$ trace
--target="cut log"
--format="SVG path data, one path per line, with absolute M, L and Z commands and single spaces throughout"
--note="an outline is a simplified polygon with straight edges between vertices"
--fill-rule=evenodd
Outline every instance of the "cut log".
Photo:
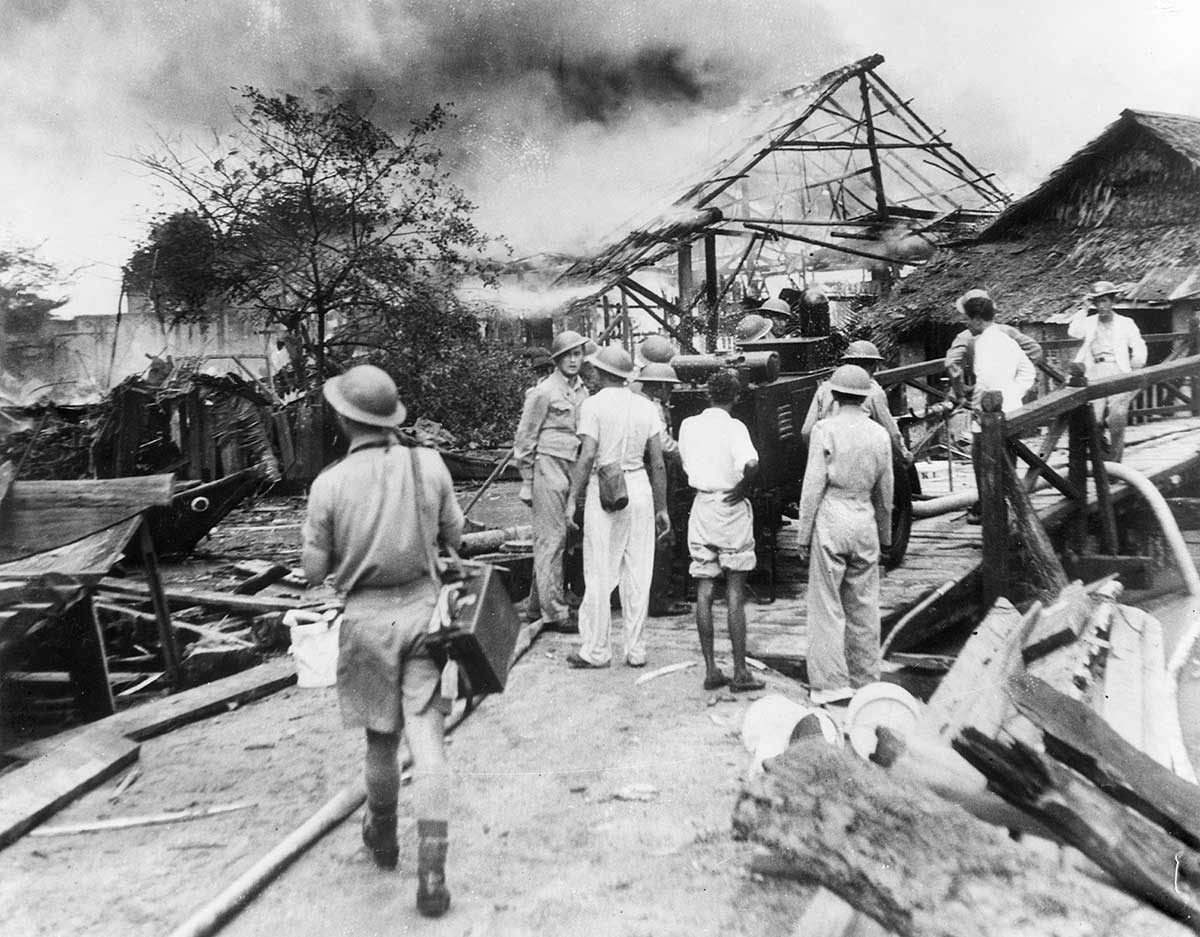
M 1008 691 L 1018 709 L 1044 732 L 1046 753 L 1083 775 L 1113 797 L 1136 810 L 1194 849 L 1200 849 L 1200 787 L 1185 781 L 1125 740 L 1097 713 L 1089 707 L 1059 692 L 1035 677 L 1024 675 L 1010 680 Z
M 291 574 L 290 567 L 278 564 L 267 564 L 267 568 L 258 571 L 241 582 L 233 589 L 234 593 L 241 595 L 252 595 L 273 584 L 282 580 Z
M 109 730 L 90 727 L 66 744 L 43 757 L 0 776 L 0 849 L 8 845 L 66 804 L 114 775 L 137 758 L 140 745 Z
M 809 881 L 823 886 L 901 937 L 1028 937 L 1032 934 L 1108 935 L 1164 937 L 1184 930 L 1130 897 L 1013 842 L 1004 832 L 983 824 L 915 784 L 897 780 L 869 764 L 817 741 L 797 744 L 772 762 L 769 771 L 742 791 L 732 818 L 736 834 L 767 846 L 801 870 Z
M 1075 642 L 1085 627 L 1094 606 L 1093 600 L 1080 582 L 1076 581 L 1066 586 L 1050 606 L 1044 609 L 1023 647 L 1022 658 L 1026 664 L 1045 656 L 1058 648 Z
M 1200 906 L 1197 889 L 1200 884 L 1200 856 L 1139 813 L 1126 808 L 1084 778 L 1022 742 L 1000 743 L 968 728 L 955 741 L 953 747 L 988 778 L 989 788 L 1011 803 L 1027 811 L 1091 859 L 1125 888 L 1200 933 Z

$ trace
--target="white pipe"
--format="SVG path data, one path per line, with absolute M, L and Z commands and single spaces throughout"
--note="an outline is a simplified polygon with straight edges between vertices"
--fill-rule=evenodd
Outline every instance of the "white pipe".
M 1109 475 L 1127 483 L 1146 500 L 1154 513 L 1172 551 L 1189 593 L 1193 596 L 1200 597 L 1200 576 L 1192 560 L 1189 550 L 1166 500 L 1148 478 L 1139 472 L 1119 463 L 1105 462 L 1104 466 Z
M 1144 475 L 1119 463 L 1105 462 L 1105 469 L 1109 475 L 1127 483 L 1142 495 L 1151 507 L 1173 553 L 1189 593 L 1194 598 L 1200 598 L 1200 577 L 1175 519 L 1164 497 Z M 1167 690 L 1173 717 L 1165 728 L 1175 773 L 1187 780 L 1195 782 L 1196 775 L 1183 739 L 1178 719 L 1179 710 L 1178 693 L 1179 676 L 1192 654 L 1193 649 L 1200 636 L 1200 618 L 1194 610 L 1186 632 L 1179 639 L 1167 667 Z
M 928 518 L 968 508 L 978 501 L 977 493 L 973 490 L 958 493 L 922 501 L 914 501 L 912 508 L 914 518 Z

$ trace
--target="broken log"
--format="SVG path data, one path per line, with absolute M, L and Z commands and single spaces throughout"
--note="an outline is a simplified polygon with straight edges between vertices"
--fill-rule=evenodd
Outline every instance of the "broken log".
M 1032 934 L 1108 935 L 1159 937 L 1182 932 L 1168 920 L 1124 894 L 1015 843 L 1003 831 L 983 824 L 914 783 L 898 781 L 876 767 L 818 741 L 796 744 L 772 762 L 770 770 L 743 790 L 732 820 L 736 834 L 774 849 L 809 881 L 823 886 L 901 937 L 1027 937 Z
M 1128 890 L 1200 933 L 1200 903 L 1197 889 L 1200 884 L 1200 855 L 1140 814 L 1129 809 L 1074 772 L 1022 742 L 1001 743 L 968 728 L 953 742 L 954 748 L 987 777 L 989 789 L 1034 816 L 1066 842 L 1076 847 Z
M 459 554 L 464 558 L 497 551 L 501 549 L 506 542 L 517 540 L 530 540 L 532 536 L 532 527 L 528 525 L 494 529 L 463 534 Z
M 163 589 L 168 604 L 174 609 L 195 605 L 227 611 L 251 614 L 286 611 L 293 609 L 310 607 L 320 603 L 310 600 L 301 600 L 269 596 L 254 596 L 212 591 L 189 591 L 176 588 Z M 105 578 L 100 584 L 101 590 L 106 593 L 145 598 L 150 596 L 150 589 L 147 585 L 110 578 Z
M 1093 709 L 1057 691 L 1035 676 L 1023 675 L 1009 681 L 1008 691 L 1017 709 L 1044 732 L 1046 753 L 1081 774 L 1106 793 L 1142 814 L 1193 849 L 1200 849 L 1200 787 L 1184 780 L 1126 741 Z
M 240 595 L 252 595 L 290 575 L 291 571 L 290 567 L 278 564 L 264 564 L 266 568 L 258 570 L 234 587 L 233 592 Z

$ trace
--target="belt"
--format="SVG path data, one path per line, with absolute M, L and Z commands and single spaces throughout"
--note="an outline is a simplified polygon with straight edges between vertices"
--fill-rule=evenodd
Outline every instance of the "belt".
M 732 491 L 734 489 L 731 488 L 727 489 L 696 489 L 697 494 L 726 494 Z

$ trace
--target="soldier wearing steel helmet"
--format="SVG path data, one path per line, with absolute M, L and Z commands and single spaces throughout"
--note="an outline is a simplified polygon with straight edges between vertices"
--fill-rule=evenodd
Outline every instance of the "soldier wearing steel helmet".
M 376 366 L 360 365 L 326 382 L 323 391 L 350 446 L 346 457 L 320 474 L 311 487 L 304 528 L 303 567 L 309 583 L 319 584 L 328 576 L 346 603 L 340 628 L 337 688 L 344 725 L 366 731 L 365 780 L 367 799 L 361 835 L 377 866 L 394 869 L 398 863 L 397 808 L 400 779 L 397 755 L 401 730 L 413 759 L 413 803 L 418 832 L 417 907 L 424 916 L 439 917 L 451 903 L 445 880 L 450 788 L 442 734 L 449 702 L 441 695 L 441 675 L 424 642 L 439 591 L 428 565 L 439 543 L 457 548 L 464 523 L 448 470 L 435 450 L 405 446 L 395 432 L 406 416 L 392 379 Z
M 908 462 L 911 456 L 898 426 L 890 410 L 886 392 L 872 377 L 883 359 L 877 348 L 871 341 L 859 340 L 850 343 L 841 358 L 841 363 L 859 366 L 871 377 L 870 390 L 862 406 L 868 416 L 886 430 L 896 452 Z M 828 381 L 827 381 L 819 385 L 815 393 L 801 430 L 801 437 L 807 443 L 818 420 L 831 416 L 836 402 Z
M 527 605 L 527 616 L 532 619 L 541 618 L 544 628 L 569 633 L 576 632 L 565 597 L 563 563 L 568 531 L 564 519 L 564 510 L 570 486 L 570 472 L 579 452 L 579 440 L 576 434 L 579 410 L 589 393 L 579 374 L 587 338 L 569 329 L 555 336 L 549 353 L 556 369 L 526 393 L 523 410 L 514 443 L 514 459 L 522 475 L 521 500 L 533 508 L 534 583 Z
M 807 662 L 812 701 L 821 705 L 849 700 L 855 689 L 879 679 L 880 635 L 879 602 L 879 562 L 882 550 L 890 546 L 893 491 L 891 442 L 886 431 L 868 416 L 863 406 L 871 391 L 871 376 L 862 368 L 849 364 L 838 367 L 828 383 L 837 407 L 832 415 L 817 422 L 813 428 L 802 488 L 798 523 L 798 541 L 809 568 L 807 603 L 810 641 Z

